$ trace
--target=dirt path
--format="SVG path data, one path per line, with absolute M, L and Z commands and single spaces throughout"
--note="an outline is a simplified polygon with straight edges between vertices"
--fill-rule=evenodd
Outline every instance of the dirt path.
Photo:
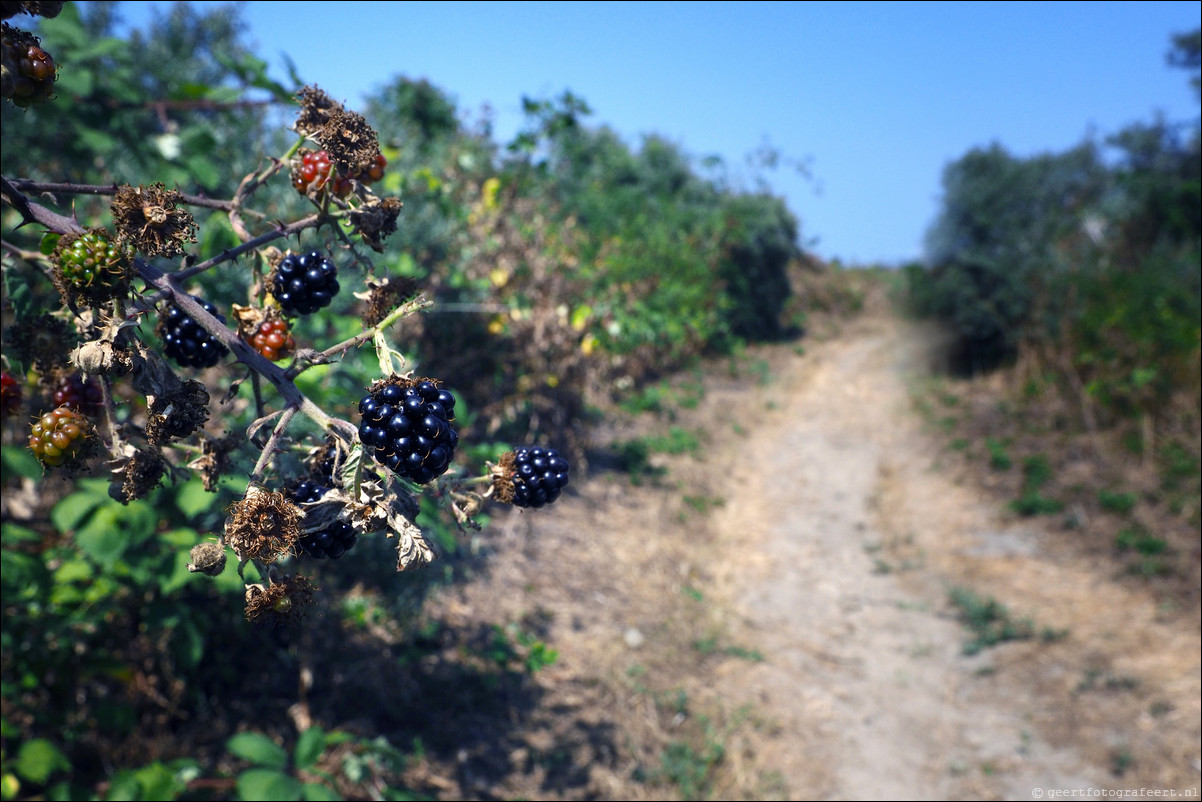
M 1032 799 L 1034 789 L 1194 789 L 1199 787 L 1200 647 L 1198 610 L 1165 610 L 1144 588 L 1115 580 L 1113 567 L 1072 549 L 1071 538 L 1046 521 L 1005 517 L 1000 502 L 940 463 L 940 447 L 912 410 L 908 383 L 927 372 L 938 348 L 930 331 L 900 320 L 881 303 L 826 342 L 806 341 L 804 356 L 783 347 L 762 352 L 773 378 L 762 385 L 743 377 L 709 381 L 702 403 L 677 424 L 706 432 L 702 457 L 669 458 L 669 479 L 657 487 L 631 487 L 622 475 L 593 479 L 555 515 L 512 514 L 493 523 L 491 570 L 454 602 L 460 615 L 545 622 L 541 632 L 562 657 L 537 677 L 546 699 L 521 725 L 524 772 L 510 772 L 491 792 L 533 798 L 674 798 L 683 794 L 681 777 L 644 755 L 684 741 L 703 765 L 698 739 L 722 743 L 722 759 L 706 764 L 708 789 L 716 798 L 933 799 Z M 1033 637 L 964 654 L 968 633 L 948 600 L 951 587 L 966 588 L 1033 622 Z M 557 749 L 579 772 L 571 783 L 538 757 Z

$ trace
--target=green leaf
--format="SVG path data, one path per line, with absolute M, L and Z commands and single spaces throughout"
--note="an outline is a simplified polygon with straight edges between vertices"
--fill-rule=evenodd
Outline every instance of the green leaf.
M 56 583 L 63 584 L 90 579 L 93 574 L 93 569 L 90 563 L 81 559 L 72 559 L 65 562 L 54 571 L 53 578 Z
M 44 784 L 56 770 L 69 770 L 71 765 L 69 761 L 59 748 L 46 739 L 33 739 L 23 743 L 19 749 L 15 766 L 16 773 L 22 777 L 35 783 Z
M 303 797 L 310 802 L 334 802 L 343 798 L 338 792 L 327 785 L 323 783 L 306 783 L 303 788 Z
M 75 97 L 86 97 L 92 94 L 95 83 L 93 71 L 86 69 L 59 69 L 55 85 L 56 94 Z M 91 129 L 77 129 L 82 134 Z
M 75 535 L 75 543 L 83 552 L 107 569 L 111 569 L 130 544 L 131 532 L 119 512 L 111 507 L 101 507 Z
M 275 769 L 249 769 L 238 776 L 236 784 L 239 798 L 251 802 L 281 802 L 285 800 L 299 800 L 303 798 L 303 785 L 299 780 Z
M 288 758 L 286 751 L 264 734 L 255 732 L 244 732 L 232 736 L 227 743 L 228 750 L 237 757 L 264 766 L 281 769 L 287 766 Z
M 51 511 L 50 518 L 57 531 L 63 534 L 68 534 L 76 529 L 99 507 L 109 501 L 107 495 L 101 496 L 85 491 L 79 491 L 67 496 L 57 503 Z
M 19 599 L 27 600 L 44 594 L 49 583 L 49 578 L 45 567 L 41 561 L 29 555 L 7 550 L 0 551 L 0 581 L 5 591 L 5 603 Z
M 201 479 L 195 478 L 183 485 L 176 494 L 175 503 L 177 507 L 186 517 L 190 519 L 212 508 L 217 501 L 217 494 L 205 490 Z
M 205 642 L 204 635 L 190 618 L 185 617 L 180 620 L 172 635 L 172 644 L 173 650 L 180 662 L 190 669 L 194 668 L 199 665 L 204 656 Z
M 3 446 L 0 450 L 0 460 L 2 460 L 3 472 L 6 477 L 10 472 L 25 478 L 36 479 L 42 476 L 44 471 L 42 466 L 28 449 L 11 446 Z
M 5 520 L 0 531 L 3 541 L 7 543 L 36 542 L 42 540 L 42 535 L 31 529 Z
M 324 731 L 320 727 L 314 726 L 302 732 L 295 747 L 293 756 L 295 768 L 300 769 L 306 769 L 313 765 L 320 757 L 326 747 L 326 739 Z

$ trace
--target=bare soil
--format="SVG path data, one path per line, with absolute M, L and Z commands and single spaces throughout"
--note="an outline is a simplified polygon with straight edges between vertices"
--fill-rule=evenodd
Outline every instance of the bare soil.
M 487 569 L 428 600 L 426 613 L 464 632 L 486 633 L 500 621 L 558 650 L 558 658 L 517 685 L 483 690 L 478 704 L 449 710 L 441 721 L 412 723 L 427 747 L 405 779 L 413 788 L 440 799 L 1031 799 L 1065 789 L 1159 789 L 1196 799 L 1199 785 L 1202 647 L 1197 595 L 1175 605 L 1150 581 L 1133 581 L 1049 517 L 1018 517 L 914 412 L 912 389 L 943 357 L 935 331 L 900 318 L 881 297 L 869 296 L 867 310 L 832 334 L 754 350 L 704 376 L 700 403 L 668 415 L 616 418 L 593 438 L 599 446 L 674 426 L 699 436 L 700 449 L 653 458 L 664 475 L 635 485 L 624 472 L 595 470 L 551 510 L 503 512 L 478 539 Z M 948 596 L 955 587 L 1001 603 L 1026 636 L 965 653 L 972 636 Z

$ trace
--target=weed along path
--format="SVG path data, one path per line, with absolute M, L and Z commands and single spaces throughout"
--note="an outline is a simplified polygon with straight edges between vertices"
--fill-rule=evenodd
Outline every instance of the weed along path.
M 904 321 L 871 296 L 867 311 L 832 336 L 750 352 L 734 376 L 717 372 L 676 382 L 668 414 L 636 416 L 597 436 L 602 445 L 684 431 L 699 447 L 651 457 L 651 469 L 637 485 L 623 472 L 600 473 L 577 484 L 555 514 L 502 513 L 480 541 L 491 552 L 486 571 L 441 602 L 450 621 L 510 625 L 555 647 L 558 660 L 531 676 L 538 702 L 514 711 L 489 751 L 441 760 L 432 749 L 413 779 L 449 798 L 628 799 L 1034 799 L 1067 789 L 1174 789 L 1180 795 L 1199 786 L 1200 644 L 1198 611 L 1166 610 L 1145 587 L 1116 576 L 1115 567 L 1080 550 L 1054 520 L 1009 517 L 923 425 L 910 391 L 937 359 L 938 343 L 930 330 Z

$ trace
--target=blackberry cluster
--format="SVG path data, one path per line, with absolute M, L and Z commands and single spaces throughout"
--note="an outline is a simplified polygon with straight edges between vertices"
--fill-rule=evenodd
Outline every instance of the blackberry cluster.
M 80 413 L 66 406 L 61 406 L 41 416 L 32 425 L 28 445 L 38 459 L 46 466 L 55 467 L 87 457 L 95 444 L 95 429 L 89 420 Z
M 296 343 L 290 332 L 287 321 L 280 319 L 264 321 L 250 340 L 253 347 L 262 355 L 269 360 L 274 361 L 288 357 L 295 351 Z
M 419 484 L 424 484 L 443 474 L 448 469 L 458 443 L 458 434 L 450 424 L 454 421 L 455 397 L 428 378 L 388 383 L 378 383 L 359 403 L 362 420 L 359 427 L 359 439 L 370 450 L 376 461 L 403 477 Z
M 313 251 L 303 255 L 289 254 L 280 263 L 273 277 L 273 293 L 284 312 L 291 315 L 310 314 L 329 305 L 340 288 L 335 264 L 318 251 Z
M 52 57 L 40 47 L 37 38 L 3 23 L 3 58 L 5 70 L 2 94 L 16 105 L 23 108 L 49 99 L 53 94 L 58 69 Z
M 164 342 L 164 352 L 182 366 L 200 368 L 212 367 L 224 356 L 228 353 L 228 349 L 198 324 L 180 308 L 173 303 L 168 305 L 162 314 L 159 325 L 160 335 Z M 208 312 L 224 324 L 225 320 L 211 303 L 193 297 Z
M 86 380 L 77 373 L 63 378 L 60 384 L 53 393 L 52 398 L 55 406 L 66 406 L 90 416 L 99 413 L 103 405 L 103 392 L 98 382 L 93 377 Z
M 512 484 L 510 503 L 518 507 L 538 508 L 554 502 L 569 482 L 569 463 L 554 448 L 528 447 L 519 447 L 502 458 L 501 465 L 504 472 L 502 479 Z M 501 496 L 510 495 L 508 489 Z
M 109 239 L 103 232 L 89 231 L 71 240 L 68 246 L 59 253 L 59 260 L 64 280 L 72 286 L 81 287 L 91 286 L 95 282 L 111 284 L 122 281 L 125 277 L 124 264 L 124 255 L 120 247 Z
M 293 169 L 292 178 L 293 187 L 303 195 L 311 191 L 320 192 L 329 181 L 332 193 L 340 197 L 345 197 L 353 191 L 352 179 L 369 186 L 383 177 L 387 161 L 383 154 L 377 154 L 375 161 L 368 168 L 353 176 L 344 176 L 336 174 L 327 151 L 303 151 L 299 164 Z
M 15 377 L 6 372 L 0 372 L 0 410 L 5 418 L 19 411 L 22 399 L 22 386 Z
M 356 544 L 357 534 L 351 523 L 338 519 L 327 529 L 319 532 L 307 534 L 298 539 L 296 546 L 300 554 L 318 558 L 337 559 L 350 550 Z M 303 480 L 287 492 L 290 499 L 299 504 L 318 502 L 329 488 L 313 480 Z

